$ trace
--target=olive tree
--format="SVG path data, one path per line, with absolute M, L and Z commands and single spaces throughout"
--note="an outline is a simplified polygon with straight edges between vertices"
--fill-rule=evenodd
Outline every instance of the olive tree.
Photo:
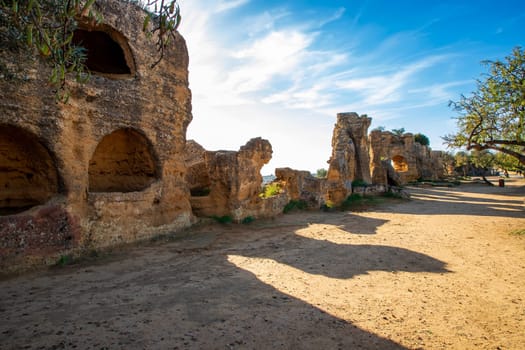
M 516 158 L 521 164 L 525 166 L 525 52 L 520 47 L 516 47 L 504 61 L 484 61 L 483 63 L 489 67 L 489 73 L 484 75 L 482 79 L 477 80 L 477 90 L 473 92 L 469 96 L 461 95 L 459 100 L 448 103 L 458 113 L 457 120 L 457 132 L 443 137 L 446 144 L 451 147 L 458 148 L 464 147 L 468 150 L 482 151 L 487 150 L 494 150 Z
M 49 81 L 58 91 L 57 96 L 63 100 L 67 99 L 66 79 L 70 74 L 78 81 L 82 82 L 88 79 L 89 75 L 84 64 L 86 57 L 84 49 L 73 42 L 73 34 L 80 21 L 95 23 L 102 21 L 102 16 L 97 10 L 97 0 L 0 0 L 0 46 L 10 50 L 28 49 L 32 53 L 37 54 L 50 64 L 52 68 Z M 159 63 L 165 55 L 167 45 L 174 35 L 181 20 L 180 12 L 177 0 L 150 0 L 146 1 L 126 0 L 119 0 L 134 3 L 145 9 L 146 16 L 144 22 L 136 24 L 154 40 L 159 56 L 153 66 Z

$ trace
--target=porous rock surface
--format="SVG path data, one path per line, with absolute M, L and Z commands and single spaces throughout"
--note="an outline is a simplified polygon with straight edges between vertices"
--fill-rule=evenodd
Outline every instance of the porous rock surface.
M 206 217 L 215 217 L 229 216 L 235 221 L 239 222 L 249 217 L 262 217 L 273 216 L 282 211 L 282 207 L 275 203 L 278 199 L 263 200 L 260 196 L 262 184 L 261 168 L 271 160 L 272 150 L 271 144 L 267 140 L 260 138 L 253 138 L 237 151 L 210 151 L 206 150 L 196 142 L 192 140 L 188 141 L 186 148 L 186 162 L 188 169 L 186 178 L 191 194 L 191 203 L 193 211 L 197 216 Z
M 56 102 L 54 93 L 48 83 L 50 67 L 36 57 L 16 48 L 1 49 L 0 58 L 4 70 L 0 86 L 0 215 L 0 267 L 4 269 L 30 261 L 55 257 L 68 252 L 99 247 L 146 238 L 152 235 L 188 226 L 192 223 L 190 196 L 185 181 L 184 151 L 187 127 L 191 120 L 191 95 L 188 85 L 188 54 L 184 39 L 177 33 L 167 47 L 169 54 L 156 67 L 150 68 L 158 57 L 154 39 L 147 37 L 141 27 L 145 13 L 136 5 L 114 0 L 99 0 L 96 5 L 103 17 L 103 24 L 95 25 L 80 22 L 86 33 L 95 33 L 112 45 L 121 48 L 120 62 L 113 62 L 111 55 L 88 49 L 88 56 L 97 54 L 94 60 L 102 65 L 94 65 L 91 80 L 84 85 L 68 82 L 72 94 L 66 104 Z M 120 70 L 114 65 L 121 65 L 125 68 Z

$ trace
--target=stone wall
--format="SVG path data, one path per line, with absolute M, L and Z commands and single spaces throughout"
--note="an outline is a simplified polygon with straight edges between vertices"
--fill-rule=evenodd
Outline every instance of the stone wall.
M 185 159 L 188 169 L 186 178 L 191 194 L 191 205 L 195 215 L 201 217 L 213 217 L 230 216 L 233 220 L 238 222 L 248 217 L 261 217 L 274 216 L 279 205 L 275 203 L 276 199 L 265 200 L 260 197 L 262 183 L 261 168 L 271 159 L 272 151 L 271 144 L 266 140 L 259 138 L 254 138 L 249 141 L 237 151 L 208 151 L 193 140 L 187 142 Z
M 34 56 L 21 51 L 2 49 L 0 55 L 2 66 L 11 72 L 0 80 L 0 252 L 0 269 L 10 269 L 13 259 L 33 261 L 92 247 L 98 247 L 136 240 L 190 225 L 192 221 L 189 193 L 185 180 L 184 150 L 187 127 L 191 120 L 191 95 L 188 86 L 188 56 L 185 41 L 180 35 L 175 35 L 168 48 L 169 54 L 154 68 L 150 68 L 158 57 L 154 39 L 148 38 L 142 31 L 144 12 L 136 5 L 110 0 L 101 0 L 97 2 L 104 19 L 101 25 L 81 24 L 81 32 L 75 33 L 76 40 L 93 41 L 96 46 L 88 46 L 88 66 L 92 72 L 91 80 L 83 85 L 70 82 L 71 96 L 67 104 L 56 103 L 54 93 L 47 83 L 50 73 L 49 67 Z M 107 45 L 105 50 L 97 51 L 97 45 Z
M 352 183 L 355 179 L 370 183 L 371 181 L 369 164 L 370 162 L 369 158 L 368 129 L 372 120 L 365 115 L 360 116 L 356 113 L 339 113 L 334 128 L 332 140 L 332 154 L 330 160 L 328 161 L 329 167 L 327 175 L 326 192 L 326 200 L 331 202 L 337 205 L 347 198 L 352 190 Z
M 325 202 L 325 193 L 326 180 L 314 177 L 310 172 L 306 171 L 295 170 L 290 168 L 276 168 L 275 173 L 276 177 L 275 182 L 278 182 L 284 190 L 287 197 L 287 202 L 292 201 L 303 201 L 311 208 L 320 208 Z
M 372 183 L 379 184 L 390 184 L 399 185 L 420 179 L 435 180 L 442 178 L 444 173 L 441 157 L 442 153 L 438 151 L 431 151 L 429 147 L 420 144 L 414 141 L 414 135 L 410 133 L 406 133 L 402 135 L 397 135 L 387 131 L 372 130 L 369 137 L 370 147 L 370 166 L 372 177 Z

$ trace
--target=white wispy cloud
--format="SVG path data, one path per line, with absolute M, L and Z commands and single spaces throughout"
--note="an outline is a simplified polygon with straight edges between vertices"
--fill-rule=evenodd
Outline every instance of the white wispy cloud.
M 292 30 L 274 31 L 259 39 L 249 46 L 242 49 L 232 54 L 233 57 L 239 60 L 235 67 L 233 67 L 226 84 L 230 88 L 240 94 L 267 88 L 265 85 L 275 77 L 281 75 L 287 75 L 299 66 L 307 52 L 306 50 L 311 44 L 313 39 L 303 33 Z
M 219 1 L 216 5 L 215 10 L 214 12 L 218 13 L 236 8 L 237 8 L 246 4 L 250 1 L 248 0 L 231 0 L 229 1 Z
M 421 60 L 403 65 L 403 64 L 389 68 L 394 71 L 381 75 L 363 77 L 345 80 L 339 80 L 336 84 L 339 88 L 353 91 L 362 97 L 362 103 L 364 107 L 373 106 L 390 103 L 398 102 L 406 95 L 407 91 L 405 88 L 409 82 L 417 73 L 438 63 L 446 58 L 446 56 L 430 56 Z
M 342 7 L 338 9 L 331 15 L 331 16 L 325 19 L 323 19 L 319 22 L 318 26 L 321 27 L 325 26 L 327 24 L 338 20 L 343 16 L 346 11 L 347 10 L 343 7 Z
M 459 80 L 461 81 L 446 82 L 448 83 L 433 84 L 425 87 L 414 89 L 408 90 L 408 93 L 415 94 L 426 97 L 421 100 L 426 101 L 425 106 L 433 105 L 435 104 L 445 102 L 457 98 L 457 92 L 452 89 L 461 86 L 471 86 L 474 82 L 471 80 Z
M 406 55 L 403 48 L 417 41 L 422 34 L 416 30 L 393 34 L 372 45 L 362 46 L 369 38 L 357 29 L 344 47 L 329 46 L 326 40 L 327 34 L 323 26 L 349 16 L 344 8 L 335 9 L 323 19 L 297 18 L 289 8 L 280 6 L 241 18 L 236 18 L 235 31 L 221 27 L 222 22 L 215 20 L 220 14 L 248 5 L 249 0 L 235 0 L 215 2 L 211 0 L 180 0 L 184 18 L 180 29 L 187 42 L 190 56 L 190 85 L 193 95 L 194 119 L 189 129 L 190 137 L 194 137 L 206 147 L 227 143 L 235 150 L 251 137 L 260 136 L 269 138 L 274 147 L 274 158 L 291 157 L 289 145 L 308 139 L 310 149 L 301 149 L 301 153 L 325 153 L 328 159 L 332 121 L 337 112 L 353 111 L 370 114 L 379 123 L 401 117 L 406 111 L 447 101 L 456 87 L 461 87 L 462 81 L 447 83 L 437 81 L 430 85 L 421 77 L 432 70 L 446 69 L 450 56 L 433 52 L 427 54 L 419 53 L 415 56 Z M 364 9 L 354 16 L 353 26 L 356 26 Z M 287 129 L 279 133 L 274 131 L 277 124 Z M 290 129 L 299 137 L 291 143 Z M 297 118 L 284 122 L 283 118 Z M 307 116 L 313 116 L 307 121 L 302 121 Z M 323 136 L 316 135 L 323 129 Z

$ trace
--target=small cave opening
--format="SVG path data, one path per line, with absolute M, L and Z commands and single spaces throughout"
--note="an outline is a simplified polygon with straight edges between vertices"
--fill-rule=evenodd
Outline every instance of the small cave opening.
M 190 191 L 190 195 L 193 197 L 205 197 L 210 195 L 211 189 L 208 187 L 198 187 L 196 188 L 191 188 Z
M 90 30 L 79 28 L 74 31 L 72 42 L 76 45 L 83 47 L 86 51 L 86 66 L 91 72 L 114 77 L 129 77 L 133 72 L 133 66 L 131 60 L 131 53 L 123 36 L 115 31 L 95 30 Z M 125 43 L 126 47 L 122 47 L 121 43 Z M 114 40 L 117 36 L 121 40 Z M 110 35 L 109 31 L 114 35 Z
M 148 139 L 140 133 L 132 129 L 119 129 L 104 137 L 98 145 L 90 161 L 88 173 L 89 177 L 89 192 L 130 192 L 141 191 L 145 189 L 158 179 L 157 161 L 154 155 L 152 147 Z
M 44 204 L 53 196 L 59 192 L 58 172 L 54 161 L 46 147 L 38 140 L 37 136 L 19 127 L 8 125 L 0 125 L 0 215 L 11 215 L 20 213 L 38 205 Z
M 406 158 L 400 155 L 397 155 L 392 158 L 392 165 L 395 171 L 398 172 L 404 172 L 408 171 L 408 164 Z

